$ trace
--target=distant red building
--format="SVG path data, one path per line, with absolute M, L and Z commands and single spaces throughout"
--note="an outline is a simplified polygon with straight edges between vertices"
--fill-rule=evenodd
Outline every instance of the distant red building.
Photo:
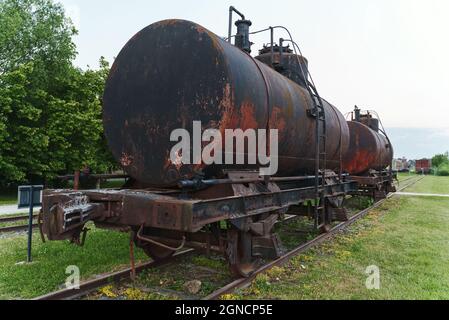
M 416 161 L 416 173 L 421 174 L 430 174 L 431 172 L 432 165 L 432 161 L 429 159 L 422 159 Z

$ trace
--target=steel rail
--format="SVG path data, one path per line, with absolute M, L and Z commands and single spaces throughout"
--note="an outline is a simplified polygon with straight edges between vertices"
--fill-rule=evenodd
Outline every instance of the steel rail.
M 225 294 L 231 293 L 238 289 L 239 289 L 251 284 L 254 279 L 260 274 L 265 272 L 277 266 L 283 265 L 292 258 L 307 251 L 316 246 L 336 236 L 338 233 L 352 225 L 359 220 L 365 217 L 373 210 L 379 207 L 396 194 L 392 193 L 387 196 L 387 198 L 377 202 L 373 206 L 361 211 L 353 216 L 347 221 L 339 224 L 330 230 L 328 233 L 322 234 L 310 241 L 301 245 L 279 258 L 263 266 L 254 272 L 250 277 L 238 279 L 215 291 L 201 300 L 216 300 Z M 404 190 L 425 178 L 417 179 L 411 183 L 400 188 L 397 192 Z
M 132 268 L 127 268 L 127 269 L 113 273 L 103 275 L 96 279 L 87 281 L 81 284 L 79 289 L 63 289 L 32 299 L 33 300 L 74 300 L 83 297 L 105 285 L 106 285 L 112 282 L 118 282 L 131 279 Z M 155 261 L 141 264 L 135 268 L 136 274 L 138 274 L 145 270 L 158 267 L 164 266 L 169 264 L 175 260 L 189 255 L 197 251 L 193 249 L 189 249 L 184 251 L 176 253 L 175 255 L 168 259 L 155 262 Z M 297 217 L 295 216 L 288 216 L 281 222 L 286 222 Z
M 27 231 L 28 229 L 28 225 L 21 225 L 17 226 L 13 226 L 5 227 L 0 228 L 0 234 L 5 233 L 14 232 Z M 38 225 L 37 224 L 33 224 L 33 228 L 38 227 Z
M 3 223 L 13 222 L 25 220 L 28 220 L 29 216 L 27 215 L 23 215 L 21 216 L 9 216 L 2 218 L 0 218 L 0 224 Z M 38 217 L 38 215 L 33 215 L 33 219 L 34 219 Z
M 120 271 L 103 275 L 95 279 L 84 282 L 80 284 L 79 289 L 64 289 L 57 291 L 32 299 L 33 300 L 74 300 L 85 296 L 93 292 L 103 286 L 113 283 L 131 279 L 131 274 L 133 270 L 130 268 Z M 167 265 L 179 259 L 187 256 L 196 251 L 194 249 L 190 249 L 175 254 L 175 255 L 168 259 L 140 264 L 135 269 L 136 275 L 146 270 Z
M 400 185 L 415 178 L 416 177 L 409 177 L 403 180 L 400 180 L 399 182 L 399 186 Z

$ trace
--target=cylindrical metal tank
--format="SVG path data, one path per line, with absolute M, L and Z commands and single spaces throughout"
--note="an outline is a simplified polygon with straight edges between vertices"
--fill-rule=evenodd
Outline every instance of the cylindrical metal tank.
M 273 63 L 277 68 L 278 72 L 295 82 L 304 87 L 307 85 L 305 78 L 307 78 L 308 72 L 308 62 L 306 58 L 301 56 L 294 54 L 292 50 L 287 47 L 283 47 L 281 52 L 281 48 L 278 46 L 274 46 L 272 51 L 271 46 L 267 47 L 259 51 L 259 56 L 254 58 L 262 62 L 267 65 L 271 65 L 273 59 Z
M 344 157 L 343 164 L 344 171 L 352 175 L 361 175 L 369 172 L 370 169 L 379 171 L 383 170 L 392 164 L 393 156 L 393 149 L 387 138 L 383 135 L 373 130 L 364 124 L 356 121 L 350 121 L 348 125 L 350 133 L 350 142 L 348 150 Z
M 224 135 L 225 129 L 279 129 L 279 176 L 286 176 L 313 173 L 315 162 L 315 118 L 308 115 L 307 110 L 313 108 L 312 98 L 304 88 L 197 24 L 182 20 L 166 20 L 151 25 L 136 34 L 124 47 L 114 62 L 105 88 L 103 118 L 106 137 L 113 154 L 129 175 L 144 183 L 159 186 L 171 186 L 181 179 L 191 178 L 201 169 L 208 175 L 213 175 L 223 166 L 189 165 L 173 164 L 170 159 L 170 151 L 177 142 L 170 142 L 170 135 L 173 130 L 183 128 L 192 134 L 194 121 L 202 121 L 202 130 L 217 129 Z M 340 154 L 345 154 L 349 143 L 349 130 L 343 115 L 333 106 L 325 102 L 324 106 L 327 122 L 327 163 L 329 169 L 338 168 L 340 164 Z

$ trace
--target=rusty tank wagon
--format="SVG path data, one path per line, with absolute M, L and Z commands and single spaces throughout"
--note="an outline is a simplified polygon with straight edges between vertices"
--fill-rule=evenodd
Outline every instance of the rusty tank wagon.
M 301 54 L 293 39 L 279 39 L 278 45 L 274 41 L 274 33 L 279 27 L 266 29 L 271 33 L 270 45 L 264 47 L 256 57 L 251 56 L 250 28 L 251 22 L 231 6 L 229 36 L 226 40 L 199 25 L 186 20 L 167 20 L 155 23 L 138 32 L 124 47 L 113 64 L 103 98 L 103 123 L 108 144 L 114 156 L 131 178 L 122 190 L 48 190 L 44 191 L 41 230 L 50 240 L 68 240 L 81 245 L 86 237 L 86 223 L 94 222 L 97 227 L 130 232 L 132 241 L 155 260 L 167 259 L 182 248 L 192 248 L 206 252 L 216 251 L 224 254 L 233 272 L 239 276 L 249 276 L 261 260 L 279 257 L 283 248 L 273 226 L 288 215 L 308 216 L 313 220 L 315 228 L 325 232 L 333 221 L 347 219 L 344 201 L 348 194 L 362 194 L 365 189 L 362 179 L 375 179 L 376 173 L 385 178 L 392 148 L 384 155 L 385 141 L 364 118 L 360 117 L 348 123 L 339 110 L 320 96 L 310 76 L 308 62 Z M 180 128 L 195 136 L 195 122 L 201 122 L 200 133 L 213 129 L 225 136 L 225 130 L 278 130 L 278 171 L 274 176 L 261 175 L 261 164 L 225 165 L 221 163 L 207 164 L 201 159 L 188 163 L 173 161 L 171 132 Z M 233 12 L 242 18 L 236 22 L 237 34 L 232 35 Z M 360 143 L 359 137 L 372 139 L 366 144 Z M 245 156 L 250 156 L 250 145 L 245 145 Z M 383 191 L 389 192 L 389 185 L 383 184 Z M 357 150 L 368 151 L 367 156 Z M 265 146 L 271 152 L 272 144 Z M 283 44 L 293 44 L 293 49 Z
M 363 112 L 356 106 L 351 119 L 348 123 L 350 134 L 350 142 L 349 147 L 343 159 L 343 169 L 350 175 L 350 179 L 357 182 L 359 186 L 359 190 L 354 194 L 369 196 L 376 201 L 383 199 L 390 193 L 396 191 L 393 183 L 396 178 L 396 174 L 392 172 L 392 165 L 394 154 L 393 147 L 385 131 L 381 126 L 380 119 L 374 117 L 371 111 L 367 111 Z

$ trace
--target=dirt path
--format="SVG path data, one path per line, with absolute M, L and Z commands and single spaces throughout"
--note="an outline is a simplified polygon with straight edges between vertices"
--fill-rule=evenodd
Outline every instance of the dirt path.
M 397 192 L 396 195 L 403 196 L 410 196 L 427 197 L 438 197 L 449 198 L 449 194 L 436 194 L 418 193 L 413 193 L 401 192 Z

